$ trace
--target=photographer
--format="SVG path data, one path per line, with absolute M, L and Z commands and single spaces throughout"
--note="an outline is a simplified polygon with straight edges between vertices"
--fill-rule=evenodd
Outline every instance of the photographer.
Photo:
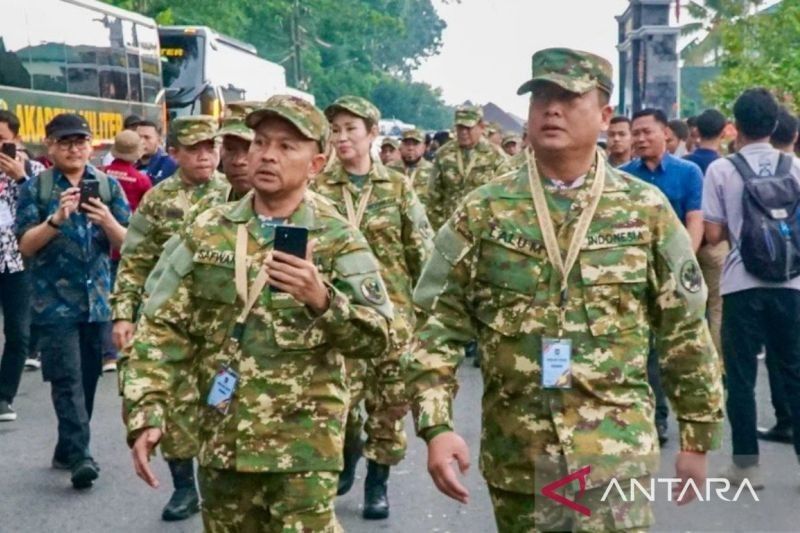
M 20 125 L 19 119 L 11 112 L 0 110 L 0 183 L 0 307 L 2 311 L 6 341 L 0 364 L 0 421 L 14 421 L 18 416 L 11 406 L 18 389 L 25 360 L 28 353 L 30 333 L 30 283 L 24 267 L 14 230 L 16 215 L 16 205 L 20 187 L 28 180 L 43 169 L 40 164 L 27 161 L 17 149 L 17 142 Z
M 91 151 L 91 132 L 85 118 L 74 114 L 59 114 L 46 125 L 47 145 L 54 167 L 28 182 L 20 191 L 16 224 L 20 251 L 28 260 L 32 285 L 33 331 L 38 340 L 41 353 L 43 379 L 51 383 L 53 403 L 58 421 L 58 441 L 52 461 L 53 468 L 72 470 L 71 482 L 76 489 L 89 488 L 98 476 L 99 469 L 89 453 L 89 427 L 97 381 L 101 373 L 102 332 L 110 319 L 109 296 L 110 288 L 109 247 L 119 247 L 125 237 L 129 214 L 128 203 L 118 182 L 87 164 Z

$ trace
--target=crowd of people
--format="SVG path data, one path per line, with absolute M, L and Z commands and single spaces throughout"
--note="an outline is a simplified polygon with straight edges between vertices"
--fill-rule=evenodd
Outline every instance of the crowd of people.
M 465 504 L 470 497 L 455 471 L 469 468 L 469 449 L 452 424 L 457 368 L 466 355 L 482 368 L 484 383 L 480 461 L 500 531 L 644 529 L 653 523 L 649 503 L 604 500 L 603 485 L 611 479 L 655 476 L 671 407 L 681 428 L 675 466 L 680 488 L 706 478 L 707 452 L 721 446 L 723 406 L 732 430 L 732 462 L 724 476 L 760 488 L 758 438 L 790 443 L 800 457 L 800 291 L 800 161 L 794 156 L 799 121 L 765 89 L 748 89 L 734 102 L 732 120 L 713 108 L 687 120 L 670 120 L 662 109 L 643 109 L 628 117 L 612 115 L 613 75 L 609 61 L 587 52 L 555 47 L 533 54 L 531 75 L 518 92 L 531 95 L 528 123 L 522 136 L 485 123 L 480 106 L 459 106 L 451 132 L 404 131 L 399 139 L 379 136 L 380 110 L 363 97 L 343 95 L 322 111 L 299 97 L 277 95 L 264 102 L 230 102 L 220 123 L 210 116 L 179 117 L 170 122 L 165 145 L 160 124 L 130 116 L 101 164 L 93 165 L 92 131 L 81 115 L 59 114 L 46 126 L 46 166 L 28 155 L 19 140 L 19 119 L 0 110 L 0 291 L 6 340 L 0 370 L 0 422 L 16 420 L 14 401 L 26 359 L 39 357 L 58 421 L 52 468 L 68 470 L 74 489 L 88 489 L 101 470 L 91 452 L 90 423 L 97 384 L 103 370 L 117 371 L 124 423 L 136 473 L 151 486 L 159 486 L 149 461 L 157 446 L 168 463 L 174 490 L 162 513 L 163 520 L 181 520 L 200 512 L 209 531 L 339 531 L 333 500 L 353 488 L 359 458 L 366 458 L 363 518 L 386 519 L 390 512 L 388 486 L 391 469 L 405 458 L 405 417 L 411 409 L 417 435 L 427 442 L 429 475 L 441 492 Z M 593 513 L 583 515 L 542 496 L 543 487 L 592 461 L 582 501 Z M 754 391 L 759 356 L 766 359 L 777 425 L 758 429 Z

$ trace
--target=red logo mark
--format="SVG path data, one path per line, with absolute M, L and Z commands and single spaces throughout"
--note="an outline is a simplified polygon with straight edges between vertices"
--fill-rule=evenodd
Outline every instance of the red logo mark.
M 586 489 L 586 479 L 589 475 L 591 470 L 591 466 L 586 466 L 570 474 L 543 487 L 541 493 L 545 496 L 586 516 L 591 516 L 590 509 L 555 492 L 558 489 L 571 483 L 577 479 L 579 483 L 579 491 L 575 499 L 579 499 L 583 496 Z

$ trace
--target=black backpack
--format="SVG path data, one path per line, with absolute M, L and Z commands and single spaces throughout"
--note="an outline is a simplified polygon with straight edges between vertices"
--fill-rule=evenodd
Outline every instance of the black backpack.
M 742 155 L 738 153 L 727 157 L 744 180 L 743 203 L 743 221 L 739 245 L 739 249 L 746 271 L 759 279 L 772 282 L 784 282 L 800 275 L 800 222 L 798 218 L 800 207 L 800 185 L 791 173 L 793 157 L 781 152 L 774 176 L 758 176 L 753 170 Z

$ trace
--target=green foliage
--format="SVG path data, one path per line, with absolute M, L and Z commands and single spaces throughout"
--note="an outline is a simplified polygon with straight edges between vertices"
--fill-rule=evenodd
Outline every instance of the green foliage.
M 319 105 L 324 107 L 342 94 L 354 94 L 371 98 L 386 116 L 427 127 L 447 127 L 451 121 L 451 110 L 443 103 L 440 92 L 427 85 L 410 82 L 410 73 L 426 58 L 439 53 L 445 22 L 438 16 L 431 0 L 191 0 L 103 0 L 153 17 L 162 25 L 207 25 L 222 33 L 253 44 L 262 56 L 286 66 L 288 83 L 314 94 Z
M 756 86 L 762 86 L 771 90 L 779 100 L 794 110 L 800 102 L 800 0 L 784 0 L 775 10 L 727 22 L 722 25 L 722 75 L 704 87 L 703 92 L 707 99 L 729 112 L 737 96 L 745 89 Z
M 722 39 L 722 28 L 728 22 L 746 15 L 753 9 L 762 4 L 764 0 L 707 0 L 703 1 L 690 1 L 687 5 L 688 14 L 696 21 L 681 25 L 681 36 L 698 36 L 680 52 L 685 66 L 704 66 L 705 58 L 710 54 L 714 54 L 714 66 L 718 66 L 719 60 L 718 52 L 720 48 Z M 697 34 L 706 33 L 701 37 Z

